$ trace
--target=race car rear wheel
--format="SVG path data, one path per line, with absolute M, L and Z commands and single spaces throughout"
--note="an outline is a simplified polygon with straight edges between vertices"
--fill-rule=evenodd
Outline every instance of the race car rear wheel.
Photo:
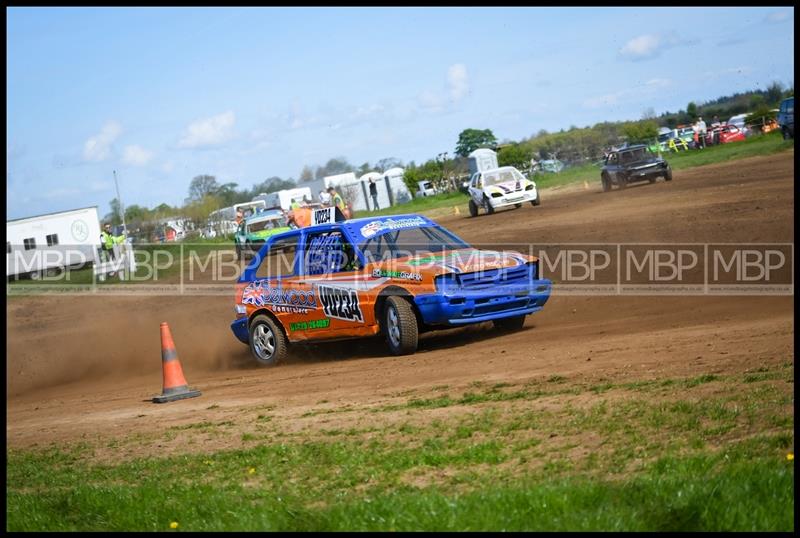
M 402 355 L 414 353 L 417 349 L 418 343 L 418 329 L 416 317 L 411 305 L 405 298 L 397 296 L 389 296 L 386 301 L 383 316 L 383 329 L 389 349 L 393 355 Z
M 509 331 L 520 330 L 524 325 L 525 319 L 525 315 L 518 316 L 505 318 L 493 320 L 494 327 L 499 330 L 504 331 Z
M 478 214 L 478 208 L 474 201 L 471 198 L 469 201 L 469 212 L 471 217 L 476 217 Z
M 483 205 L 485 210 L 487 214 L 492 214 L 494 213 L 494 209 L 488 197 L 484 197 L 484 200 Z
M 258 364 L 266 366 L 272 366 L 277 364 L 285 358 L 288 350 L 288 343 L 283 332 L 273 319 L 266 315 L 258 315 L 252 321 L 249 328 L 249 343 L 251 351 Z

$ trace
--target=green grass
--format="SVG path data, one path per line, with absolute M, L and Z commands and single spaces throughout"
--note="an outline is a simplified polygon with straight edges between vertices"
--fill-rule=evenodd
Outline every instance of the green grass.
M 351 418 L 320 429 L 305 429 L 303 418 L 257 415 L 272 406 L 250 408 L 253 417 L 240 417 L 253 431 L 235 431 L 242 448 L 136 459 L 118 458 L 130 446 L 160 446 L 165 440 L 186 443 L 213 435 L 231 437 L 233 421 L 195 422 L 145 436 L 117 439 L 107 446 L 87 443 L 7 451 L 7 531 L 48 530 L 169 530 L 170 522 L 178 522 L 178 530 L 282 530 L 286 531 L 431 530 L 792 531 L 794 514 L 793 465 L 786 454 L 793 451 L 793 418 L 790 367 L 758 369 L 777 378 L 745 384 L 747 374 L 708 374 L 662 383 L 579 384 L 569 377 L 549 382 L 546 378 L 520 386 L 509 383 L 476 384 L 461 396 L 442 395 L 426 398 L 406 396 L 405 404 L 381 407 L 363 423 L 363 409 L 350 407 Z

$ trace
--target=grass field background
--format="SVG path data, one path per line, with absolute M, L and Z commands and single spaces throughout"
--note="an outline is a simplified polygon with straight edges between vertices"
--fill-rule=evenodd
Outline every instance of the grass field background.
M 730 375 L 707 374 L 689 378 L 619 382 L 552 376 L 520 384 L 475 382 L 463 391 L 440 385 L 427 393 L 396 394 L 389 404 L 339 407 L 325 401 L 300 415 L 288 416 L 267 405 L 232 415 L 220 409 L 220 420 L 181 425 L 164 432 L 105 441 L 88 439 L 78 444 L 7 451 L 7 530 L 171 530 L 284 530 L 295 531 L 396 530 L 673 530 L 790 531 L 794 529 L 793 412 L 793 362 L 787 362 Z M 222 450 L 208 449 L 216 442 L 227 442 L 236 434 L 239 447 Z M 143 451 L 155 454 L 164 446 L 183 447 L 178 454 L 138 456 Z

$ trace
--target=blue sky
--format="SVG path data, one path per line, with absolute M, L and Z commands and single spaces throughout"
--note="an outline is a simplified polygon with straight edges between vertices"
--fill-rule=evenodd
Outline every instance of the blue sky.
M 125 205 L 182 204 L 193 176 L 207 174 L 248 187 L 271 176 L 297 178 L 304 165 L 322 165 L 330 158 L 344 156 L 355 165 L 391 157 L 419 163 L 447 150 L 452 155 L 459 133 L 466 128 L 491 129 L 499 140 L 519 140 L 546 128 L 550 131 L 604 121 L 639 119 L 647 107 L 658 113 L 775 82 L 794 85 L 794 9 L 790 7 L 754 8 L 681 8 L 195 8 L 7 8 L 7 215 L 9 219 L 97 204 L 102 217 L 115 195 L 112 171 L 116 170 Z

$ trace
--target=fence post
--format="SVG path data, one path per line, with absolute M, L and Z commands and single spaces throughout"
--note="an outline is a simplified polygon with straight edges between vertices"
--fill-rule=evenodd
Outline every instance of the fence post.
M 389 199 L 389 203 L 390 207 L 394 205 L 394 201 L 391 187 L 389 181 L 389 176 L 384 176 L 384 181 L 386 185 Z
M 366 210 L 370 211 L 369 199 L 368 196 L 366 187 L 364 181 L 358 181 L 361 185 L 362 191 L 364 197 Z

